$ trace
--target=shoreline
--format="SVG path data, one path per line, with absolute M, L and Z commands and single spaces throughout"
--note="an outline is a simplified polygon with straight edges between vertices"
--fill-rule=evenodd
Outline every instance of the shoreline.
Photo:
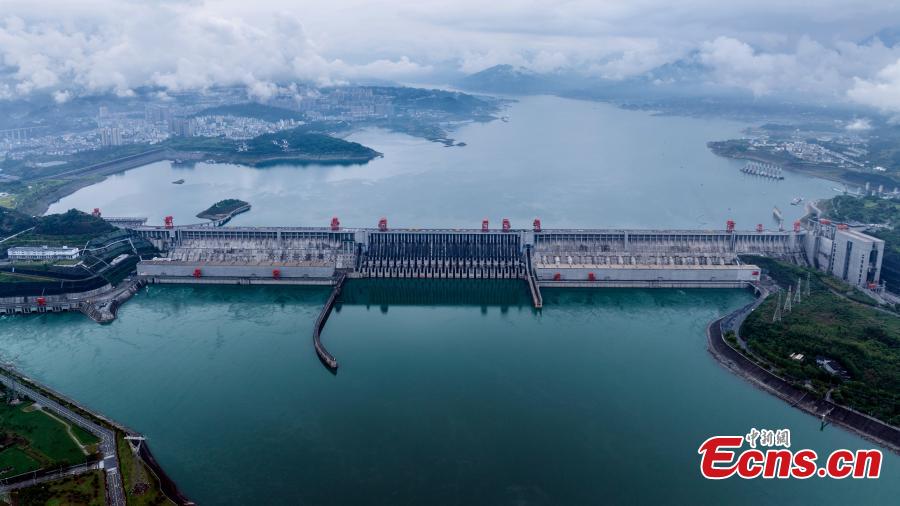
M 294 155 L 284 156 L 257 157 L 252 160 L 226 155 L 217 155 L 208 153 L 170 150 L 156 148 L 143 153 L 82 168 L 58 176 L 65 183 L 47 193 L 36 197 L 16 209 L 29 215 L 44 216 L 52 205 L 84 188 L 104 182 L 109 176 L 123 173 L 161 161 L 187 160 L 193 162 L 212 160 L 216 162 L 243 165 L 254 168 L 264 168 L 271 165 L 284 164 L 306 165 L 311 164 L 338 165 L 350 165 L 365 164 L 374 159 L 383 157 L 382 153 L 376 152 L 371 156 Z M 35 179 L 38 181 L 55 179 L 51 177 Z M 136 157 L 142 157 L 138 163 L 133 163 Z
M 140 433 L 86 407 L 74 400 L 42 384 L 20 372 L 11 365 L 0 364 L 0 375 L 35 391 L 50 400 L 57 403 L 65 410 L 76 417 L 81 417 L 96 426 L 98 430 L 107 432 L 100 436 L 100 445 L 112 445 L 112 454 L 100 455 L 101 461 L 120 467 L 118 452 L 120 438 L 127 436 L 143 437 Z M 183 494 L 176 484 L 165 472 L 153 456 L 146 441 L 142 440 L 137 457 L 158 480 L 162 495 L 174 503 L 187 506 L 195 504 Z M 115 504 L 126 504 L 127 498 L 123 474 L 113 468 L 106 472 L 106 479 L 115 479 L 119 485 L 107 487 L 107 500 Z M 90 432 L 95 432 L 75 421 L 73 422 Z M 63 415 L 67 418 L 72 419 L 70 415 Z M 38 403 L 40 399 L 31 399 Z
M 758 162 L 775 164 L 781 166 L 784 170 L 810 177 L 814 177 L 845 185 L 860 186 L 864 186 L 860 182 L 848 180 L 836 175 L 827 169 L 819 168 L 813 165 L 799 165 L 792 163 L 786 163 L 782 160 L 775 158 L 750 154 L 733 155 L 724 153 L 709 144 L 716 141 L 710 141 L 707 145 L 708 149 L 715 155 L 724 158 L 732 160 L 744 160 Z
M 763 290 L 763 294 L 758 296 L 754 301 L 710 322 L 707 326 L 707 350 L 720 365 L 760 389 L 798 409 L 825 422 L 832 423 L 896 454 L 900 455 L 900 429 L 850 408 L 825 399 L 810 396 L 808 391 L 799 388 L 753 361 L 725 341 L 721 326 L 725 320 L 737 317 L 758 307 L 769 295 L 768 291 Z M 744 322 L 742 317 L 737 327 Z

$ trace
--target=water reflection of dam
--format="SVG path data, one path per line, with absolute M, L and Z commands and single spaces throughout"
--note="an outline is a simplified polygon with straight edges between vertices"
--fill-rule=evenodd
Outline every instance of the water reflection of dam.
M 489 281 L 473 279 L 458 280 L 444 279 L 358 279 L 344 285 L 341 300 L 343 304 L 380 306 L 403 305 L 441 305 L 530 307 L 531 301 L 526 291 L 519 280 L 505 280 Z

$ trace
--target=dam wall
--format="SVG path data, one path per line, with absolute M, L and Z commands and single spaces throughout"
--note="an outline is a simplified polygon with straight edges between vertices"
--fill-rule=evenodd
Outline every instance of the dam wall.
M 173 279 L 178 277 L 268 279 L 328 278 L 344 272 L 351 278 L 490 279 L 526 279 L 531 275 L 536 286 L 560 283 L 595 286 L 739 286 L 759 280 L 759 268 L 741 263 L 740 254 L 754 254 L 795 260 L 804 258 L 806 230 L 778 231 L 574 229 L 388 229 L 386 224 L 378 228 L 346 229 L 338 227 L 210 227 L 206 226 L 134 227 L 131 232 L 152 241 L 165 253 L 164 258 L 143 261 L 137 268 L 141 276 Z
M 362 251 L 358 273 L 362 277 L 438 278 L 477 279 L 506 279 L 523 277 L 525 272 L 521 235 L 506 233 L 495 234 L 469 231 L 399 231 L 367 234 L 367 241 Z
M 622 286 L 616 283 L 631 282 L 643 283 L 649 286 L 656 284 L 673 283 L 680 286 L 686 283 L 705 283 L 716 285 L 742 286 L 747 283 L 759 281 L 760 269 L 753 265 L 707 265 L 685 266 L 637 265 L 562 265 L 553 267 L 537 267 L 535 271 L 541 286 L 552 286 L 546 282 L 561 281 L 594 281 L 601 285 Z
M 176 277 L 229 278 L 262 278 L 271 279 L 276 277 L 274 271 L 278 271 L 277 277 L 282 279 L 301 278 L 331 278 L 335 273 L 334 265 L 312 266 L 251 265 L 220 265 L 204 263 L 198 263 L 172 262 L 164 261 L 147 261 L 139 263 L 137 267 L 137 275 L 147 277 Z M 199 269 L 199 273 L 195 272 Z

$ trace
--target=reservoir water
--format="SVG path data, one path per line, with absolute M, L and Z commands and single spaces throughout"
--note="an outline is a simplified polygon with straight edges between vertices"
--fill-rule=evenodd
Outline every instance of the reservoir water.
M 886 454 L 881 480 L 705 481 L 699 476 L 697 446 L 711 435 L 741 435 L 751 428 L 792 429 L 792 448 L 813 448 L 821 454 L 839 448 L 869 448 L 872 444 L 833 426 L 821 431 L 817 420 L 760 391 L 719 366 L 706 351 L 706 323 L 750 300 L 749 293 L 735 290 L 546 290 L 544 311 L 535 314 L 522 284 L 350 282 L 322 337 L 342 365 L 337 376 L 325 371 L 312 350 L 310 328 L 328 292 L 317 288 L 151 287 L 124 305 L 113 324 L 100 327 L 78 313 L 0 319 L 0 359 L 146 435 L 158 459 L 189 497 L 201 504 L 638 504 L 891 504 L 900 496 L 900 458 Z M 546 226 L 720 228 L 729 217 L 747 228 L 770 221 L 774 204 L 791 219 L 803 211 L 788 204 L 793 197 L 828 197 L 832 183 L 791 174 L 782 183 L 740 175 L 741 163 L 715 157 L 705 148 L 706 141 L 739 136 L 742 125 L 726 121 L 654 116 L 593 103 L 534 96 L 510 106 L 508 122 L 466 125 L 453 135 L 468 146 L 450 148 L 382 130 L 364 130 L 351 137 L 386 154 L 368 165 L 252 168 L 217 164 L 174 169 L 166 161 L 115 176 L 64 199 L 50 210 L 102 208 L 105 215 L 147 215 L 158 224 L 167 213 L 183 224 L 215 200 L 234 196 L 252 202 L 254 210 L 235 219 L 235 225 L 324 224 L 335 214 L 348 226 L 373 226 L 380 215 L 405 226 L 477 226 L 481 219 L 508 217 L 519 227 L 540 215 Z
M 349 138 L 384 153 L 384 157 L 361 166 L 278 166 L 259 169 L 233 165 L 198 163 L 195 168 L 172 167 L 170 162 L 160 162 L 121 174 L 79 191 L 52 206 L 50 212 L 61 212 L 73 207 L 87 211 L 99 206 L 107 216 L 146 216 L 159 225 L 166 214 L 174 216 L 176 224 L 197 223 L 196 214 L 218 200 L 234 197 L 250 202 L 254 210 L 235 219 L 231 224 L 327 226 L 332 216 L 339 216 L 346 227 L 374 227 L 382 215 L 394 226 L 423 227 L 478 227 L 485 216 L 497 227 L 504 216 L 511 219 L 514 227 L 529 227 L 534 217 L 541 217 L 545 227 L 723 228 L 726 219 L 735 219 L 739 228 L 753 229 L 758 222 L 773 228 L 772 207 L 779 206 L 789 224 L 803 212 L 803 206 L 790 206 L 793 197 L 831 197 L 835 184 L 789 172 L 782 182 L 739 173 L 743 162 L 717 157 L 706 148 L 707 141 L 741 137 L 742 124 L 721 120 L 654 116 L 644 112 L 622 110 L 608 104 L 532 96 L 512 105 L 506 112 L 510 121 L 465 125 L 452 135 L 467 146 L 453 147 L 375 129 L 360 131 Z M 171 183 L 184 178 L 184 185 Z
M 335 377 L 327 372 L 313 354 L 309 331 L 327 292 L 320 289 L 195 288 L 151 288 L 128 303 L 111 326 L 99 326 L 78 314 L 4 319 L 0 324 L 0 350 L 32 376 L 145 433 L 162 464 L 191 498 L 202 504 L 641 504 L 889 504 L 900 492 L 897 457 L 887 454 L 881 480 L 705 481 L 699 476 L 697 446 L 710 435 L 744 434 L 751 428 L 791 428 L 793 447 L 827 451 L 871 445 L 833 426 L 820 433 L 819 422 L 728 373 L 706 353 L 705 323 L 751 299 L 745 291 L 664 290 L 546 291 L 543 314 L 535 314 L 522 284 L 433 286 L 355 281 L 347 286 L 346 301 L 330 319 L 323 338 L 343 366 Z

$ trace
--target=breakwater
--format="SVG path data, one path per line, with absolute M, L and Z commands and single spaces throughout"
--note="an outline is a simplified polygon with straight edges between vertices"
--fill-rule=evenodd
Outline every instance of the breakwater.
M 319 314 L 314 325 L 313 334 L 313 342 L 316 353 L 319 358 L 326 367 L 333 372 L 336 372 L 338 365 L 337 361 L 327 350 L 321 342 L 321 333 L 341 293 L 346 277 L 343 273 L 336 280 L 333 288 L 325 304 Z

